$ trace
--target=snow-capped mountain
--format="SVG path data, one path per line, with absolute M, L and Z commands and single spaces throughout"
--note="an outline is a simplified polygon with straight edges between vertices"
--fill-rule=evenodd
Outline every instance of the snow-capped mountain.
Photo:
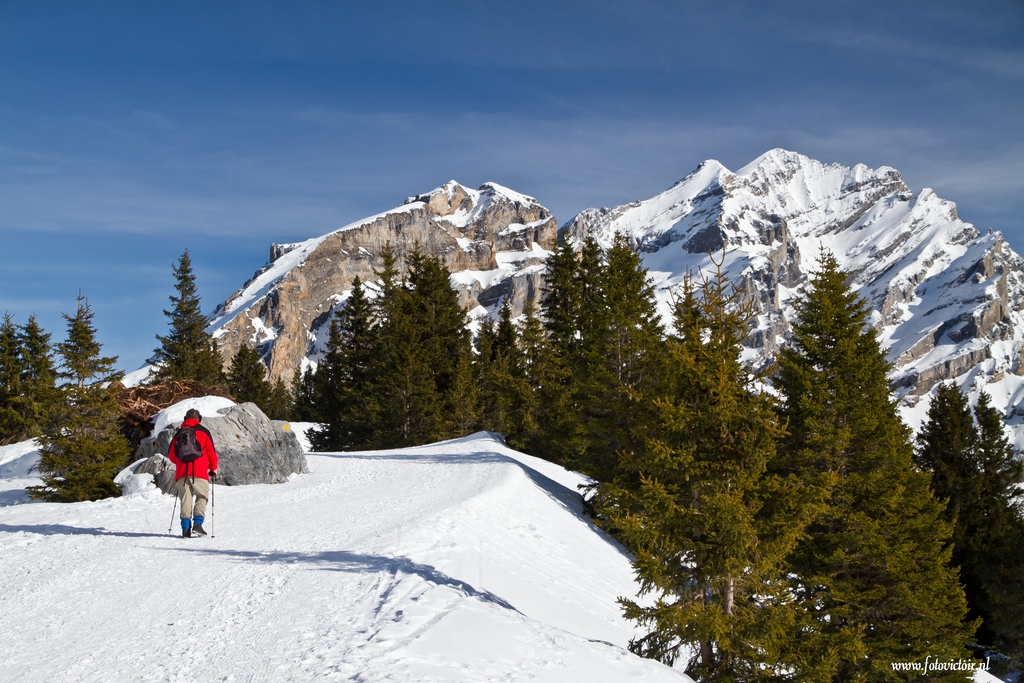
M 228 361 L 244 342 L 259 348 L 273 376 L 289 380 L 295 369 L 308 360 L 315 362 L 323 350 L 332 312 L 347 298 L 354 277 L 373 282 L 382 264 L 381 253 L 389 244 L 402 267 L 406 256 L 416 247 L 441 257 L 454 274 L 452 280 L 471 316 L 478 316 L 507 297 L 517 315 L 527 303 L 538 300 L 544 260 L 556 241 L 557 223 L 548 210 L 533 199 L 491 182 L 474 191 L 452 181 L 427 193 L 408 198 L 400 207 L 349 224 L 328 234 L 295 244 L 271 245 L 270 262 L 214 312 L 210 327 Z
M 591 233 L 604 245 L 610 244 L 616 232 L 624 233 L 642 254 L 666 313 L 671 290 L 688 274 L 712 267 L 712 254 L 721 259 L 735 284 L 744 290 L 758 312 L 757 326 L 748 341 L 751 357 L 769 356 L 786 337 L 793 314 L 791 303 L 824 248 L 834 254 L 873 309 L 875 325 L 893 363 L 892 380 L 902 396 L 906 419 L 914 427 L 925 417 L 927 401 L 920 401 L 940 381 L 953 378 L 974 392 L 985 386 L 1014 427 L 1024 391 L 1022 356 L 1024 338 L 1024 262 L 997 233 L 983 234 L 958 218 L 955 205 L 926 188 L 915 196 L 895 169 L 826 164 L 776 148 L 734 173 L 712 159 L 669 189 L 653 198 L 609 209 L 586 209 L 562 228 L 572 240 Z
M 984 386 L 1024 445 L 1024 262 L 996 232 L 983 234 L 958 217 L 955 205 L 928 189 L 912 192 L 896 169 L 822 163 L 796 153 L 776 148 L 734 173 L 712 159 L 656 197 L 613 208 L 586 209 L 560 229 L 572 241 L 591 233 L 605 246 L 621 231 L 641 254 L 656 286 L 663 313 L 668 315 L 671 293 L 689 273 L 712 268 L 712 258 L 724 258 L 726 270 L 758 310 L 757 324 L 747 343 L 750 360 L 769 357 L 788 336 L 794 295 L 807 281 L 823 248 L 835 255 L 874 310 L 874 323 L 893 363 L 892 380 L 902 399 L 905 418 L 915 429 L 925 417 L 929 394 L 938 382 L 951 378 L 975 394 Z M 415 245 L 444 259 L 470 316 L 478 317 L 509 299 L 516 314 L 539 300 L 545 260 L 556 241 L 557 222 L 538 201 L 491 182 L 474 191 L 452 181 L 392 209 L 299 244 L 271 245 L 271 261 L 215 312 L 211 327 L 228 359 L 242 343 L 258 345 L 274 376 L 288 379 L 302 363 L 316 362 L 323 349 L 330 315 L 345 299 L 355 276 L 372 281 L 386 243 L 401 260 Z

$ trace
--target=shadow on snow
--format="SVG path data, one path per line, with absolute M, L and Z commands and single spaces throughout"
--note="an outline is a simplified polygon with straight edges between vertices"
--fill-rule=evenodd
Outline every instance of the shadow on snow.
M 16 533 L 21 532 L 45 535 L 81 535 L 127 537 L 153 537 L 168 538 L 169 534 L 141 532 L 111 531 L 103 528 L 81 527 L 58 524 L 18 525 L 0 524 L 0 532 Z
M 271 564 L 304 564 L 331 571 L 354 572 L 385 572 L 395 576 L 399 574 L 415 575 L 432 584 L 449 587 L 467 596 L 489 602 L 510 610 L 517 611 L 515 607 L 500 597 L 488 591 L 478 589 L 466 582 L 449 576 L 431 566 L 415 562 L 407 558 L 362 554 L 344 551 L 301 552 L 281 551 L 250 551 L 192 548 L 179 548 L 180 552 L 226 556 L 242 561 Z

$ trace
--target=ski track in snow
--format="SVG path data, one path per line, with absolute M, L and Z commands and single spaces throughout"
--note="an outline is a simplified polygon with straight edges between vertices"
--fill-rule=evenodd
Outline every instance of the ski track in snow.
M 153 490 L 123 498 L 76 504 L 22 504 L 0 507 L 0 629 L 5 635 L 0 661 L 0 681 L 308 681 L 688 681 L 683 674 L 624 650 L 635 630 L 622 618 L 615 598 L 636 593 L 628 558 L 582 516 L 573 473 L 508 449 L 486 434 L 465 439 L 407 450 L 308 456 L 311 473 L 277 486 L 216 487 L 214 513 L 205 525 L 216 538 L 181 540 L 176 516 L 169 535 L 173 499 Z

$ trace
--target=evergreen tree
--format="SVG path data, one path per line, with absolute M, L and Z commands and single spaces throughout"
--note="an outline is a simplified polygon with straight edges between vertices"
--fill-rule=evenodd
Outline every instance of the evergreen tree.
M 129 463 L 130 449 L 120 430 L 120 409 L 116 399 L 116 382 L 121 375 L 113 370 L 116 357 L 100 357 L 101 346 L 96 340 L 92 320 L 93 314 L 86 300 L 80 294 L 76 314 L 64 317 L 68 324 L 67 339 L 57 346 L 63 360 L 59 377 L 70 381 L 60 387 L 61 399 L 48 414 L 45 426 L 39 439 L 41 456 L 39 471 L 44 485 L 28 488 L 29 493 L 35 498 L 56 502 L 75 502 L 119 495 L 119 491 L 113 480 L 118 471 Z
M 438 389 L 437 377 L 445 375 L 446 362 L 437 368 L 431 367 L 427 358 L 434 356 L 424 346 L 424 334 L 430 323 L 417 319 L 413 312 L 423 304 L 414 301 L 408 282 L 400 281 L 395 259 L 389 248 L 383 253 L 384 269 L 379 273 L 381 294 L 374 302 L 375 316 L 378 322 L 377 343 L 379 370 L 375 381 L 376 397 L 379 407 L 378 419 L 374 420 L 370 443 L 376 448 L 389 448 L 419 445 L 447 437 L 442 403 L 443 397 Z M 431 343 L 431 352 L 438 346 Z
M 284 382 L 283 378 L 278 377 L 270 386 L 265 405 L 261 407 L 266 415 L 272 420 L 288 420 L 293 411 L 294 400 L 288 385 Z
M 39 435 L 49 410 L 59 398 L 55 387 L 56 371 L 54 367 L 53 350 L 50 342 L 51 336 L 39 326 L 33 314 L 19 334 L 19 344 L 23 370 L 20 381 L 23 400 L 20 410 L 28 431 L 23 433 L 24 439 Z
M 562 370 L 557 376 L 560 386 L 548 388 L 560 398 L 559 412 L 540 422 L 542 452 L 549 458 L 572 468 L 588 471 L 588 449 L 592 444 L 592 431 L 586 408 L 593 405 L 587 393 L 588 384 L 600 356 L 600 339 L 604 332 L 603 321 L 605 310 L 603 293 L 601 289 L 601 252 L 595 240 L 589 236 L 584 241 L 578 254 L 569 240 L 563 240 L 546 262 L 547 274 L 541 308 L 548 343 Z
M 169 297 L 172 304 L 172 311 L 163 311 L 170 321 L 170 333 L 166 336 L 156 335 L 160 344 L 152 360 L 161 365 L 156 377 L 158 381 L 191 379 L 208 384 L 217 384 L 223 380 L 222 360 L 215 340 L 206 332 L 207 322 L 200 309 L 200 301 L 187 248 L 173 269 L 177 294 Z
M 664 336 L 656 306 L 654 291 L 639 257 L 622 234 L 617 234 L 610 249 L 603 251 L 591 236 L 583 240 L 578 253 L 573 253 L 569 244 L 563 243 L 549 261 L 543 309 L 550 345 L 565 367 L 563 399 L 568 398 L 556 422 L 542 421 L 543 448 L 571 467 L 577 468 L 599 481 L 611 481 L 620 453 L 637 448 L 636 429 L 653 418 L 651 396 L 661 375 L 658 366 Z
M 471 359 L 471 341 L 466 326 L 466 314 L 459 302 L 458 293 L 451 287 L 451 273 L 439 258 L 424 254 L 417 250 L 410 255 L 408 281 L 410 296 L 405 300 L 410 307 L 408 315 L 418 328 L 419 342 L 424 361 L 431 370 L 436 390 L 445 403 L 445 414 L 449 414 L 455 398 L 453 391 L 457 367 L 460 363 Z M 444 425 L 441 429 L 450 430 L 450 425 Z
M 482 328 L 480 343 L 480 392 L 483 405 L 482 422 L 484 430 L 502 433 L 509 444 L 522 442 L 524 432 L 528 430 L 533 395 L 522 366 L 522 355 L 518 345 L 518 334 L 511 317 L 511 309 L 506 299 L 500 310 L 497 328 L 492 331 L 489 323 Z
M 600 334 L 594 329 L 589 335 L 592 341 L 585 349 L 584 374 L 577 382 L 590 436 L 586 457 L 585 471 L 599 481 L 608 481 L 613 477 L 619 456 L 638 447 L 637 436 L 640 427 L 654 420 L 652 397 L 660 377 L 658 362 L 662 346 L 663 332 L 652 286 L 638 254 L 631 249 L 625 236 L 617 233 L 600 272 L 600 284 L 605 310 L 597 317 L 603 320 Z
M 1001 415 L 990 404 L 988 395 L 982 391 L 974 411 L 978 429 L 978 463 L 982 481 L 977 507 L 971 510 L 972 515 L 985 515 L 976 521 L 978 532 L 971 540 L 977 559 L 975 564 L 981 589 L 977 597 L 977 610 L 984 620 L 981 630 L 984 644 L 989 644 L 1024 662 L 1024 542 L 1024 498 L 1021 494 L 1021 485 L 1024 481 L 1024 462 L 1017 457 L 1005 433 Z
M 518 335 L 516 327 L 512 320 L 511 307 L 506 297 L 499 311 L 499 317 L 492 349 L 492 356 L 502 356 L 508 359 L 513 367 L 519 367 L 520 363 L 518 345 L 517 347 Z
M 416 445 L 453 437 L 471 421 L 470 417 L 476 409 L 466 402 L 472 398 L 464 392 L 471 369 L 471 343 L 465 324 L 465 314 L 451 285 L 451 275 L 440 259 L 415 251 L 409 257 L 408 279 L 399 281 L 394 255 L 387 249 L 383 252 L 384 268 L 380 273 L 380 295 L 374 302 L 375 335 L 373 396 L 378 406 L 370 444 L 381 448 Z
M 784 400 L 782 414 L 788 422 L 789 434 L 772 466 L 779 475 L 789 474 L 829 492 L 827 507 L 812 523 L 790 559 L 792 574 L 799 577 L 793 592 L 815 621 L 804 629 L 798 644 L 805 662 L 816 661 L 815 680 L 899 680 L 890 662 L 961 658 L 972 628 L 963 623 L 966 611 L 964 595 L 950 562 L 950 525 L 942 519 L 943 507 L 929 491 L 929 476 L 914 469 L 909 431 L 901 422 L 887 383 L 888 364 L 872 329 L 867 326 L 868 307 L 846 284 L 847 277 L 831 254 L 823 253 L 809 290 L 796 302 L 798 319 L 793 328 L 792 345 L 781 352 L 776 384 Z
M 0 445 L 19 441 L 26 430 L 26 424 L 21 408 L 22 396 L 21 377 L 25 370 L 17 332 L 17 328 L 9 314 L 5 314 L 0 329 Z
M 94 316 L 86 298 L 79 293 L 77 300 L 77 309 L 74 317 L 61 313 L 67 323 L 67 338 L 56 347 L 62 358 L 62 370 L 57 374 L 59 378 L 68 380 L 78 388 L 86 388 L 89 382 L 112 382 L 120 379 L 120 374 L 113 370 L 118 357 L 100 357 L 101 345 L 95 338 L 96 331 L 92 321 Z
M 293 376 L 291 387 L 291 394 L 293 398 L 291 412 L 288 419 L 299 422 L 318 422 L 323 421 L 316 407 L 315 396 L 315 372 L 308 366 L 304 371 L 297 367 Z
M 243 343 L 233 358 L 227 377 L 227 386 L 238 403 L 253 402 L 272 420 L 286 420 L 291 411 L 292 398 L 287 387 L 281 378 L 272 383 L 267 376 L 267 370 L 256 350 Z
M 260 357 L 258 351 L 246 344 L 242 344 L 233 358 L 227 374 L 227 386 L 236 401 L 240 403 L 252 402 L 263 408 L 267 401 L 271 388 L 266 376 L 267 370 Z
M 579 319 L 583 316 L 584 304 L 577 275 L 579 268 L 578 258 L 573 246 L 567 239 L 563 239 L 546 261 L 546 272 L 544 293 L 541 306 L 544 324 L 552 344 L 566 355 L 575 350 L 579 342 Z
M 508 442 L 513 448 L 557 462 L 562 462 L 566 452 L 578 452 L 582 447 L 572 443 L 573 430 L 579 426 L 576 416 L 572 411 L 572 399 L 569 387 L 569 370 L 550 342 L 543 326 L 532 308 L 527 308 L 519 338 L 523 371 L 529 390 L 524 414 L 522 431 L 509 437 Z M 551 435 L 562 435 L 561 439 L 552 446 Z
M 775 444 L 783 433 L 772 396 L 756 388 L 757 378 L 740 361 L 747 320 L 721 272 L 696 287 L 688 283 L 676 305 L 676 335 L 668 343 L 664 394 L 655 399 L 656 416 L 641 447 L 623 452 L 616 481 L 601 485 L 595 500 L 599 520 L 631 549 L 642 595 L 654 594 L 653 604 L 620 598 L 627 617 L 649 632 L 629 644 L 632 651 L 670 664 L 684 655 L 687 673 L 703 681 L 754 681 L 788 677 L 797 663 L 787 654 L 789 631 L 800 615 L 785 581 L 784 560 L 796 542 L 808 515 L 807 490 L 794 478 L 768 472 L 767 464 L 775 456 Z
M 323 427 L 311 434 L 311 442 L 316 450 L 328 451 L 351 450 L 368 446 L 371 442 L 376 413 L 375 386 L 377 366 L 376 341 L 373 306 L 367 297 L 361 281 L 358 277 L 353 280 L 353 288 L 338 317 L 332 320 L 326 354 L 319 366 L 314 381 L 315 400 Z
M 468 357 L 461 356 L 455 369 L 455 377 L 452 389 L 452 437 L 460 437 L 468 435 L 479 429 L 482 409 L 480 401 L 480 388 L 476 380 L 472 362 Z
M 990 405 L 988 395 L 982 391 L 972 416 L 965 396 L 954 384 L 941 384 L 929 408 L 928 420 L 918 436 L 917 464 L 932 475 L 931 486 L 937 498 L 946 500 L 946 518 L 953 526 L 953 563 L 959 568 L 969 608 L 969 618 L 983 620 L 976 637 L 980 644 L 1013 652 L 1020 649 L 1020 638 L 1024 631 L 1024 582 L 1019 571 L 1021 555 L 1014 546 L 1024 522 L 1014 495 L 1024 473 L 1004 433 L 1001 417 Z
M 581 358 L 592 361 L 587 355 L 595 349 L 602 349 L 608 333 L 608 304 L 605 286 L 606 273 L 604 252 L 594 237 L 589 235 L 581 243 L 578 255 L 578 266 L 574 277 L 575 290 L 578 296 L 576 316 L 577 340 Z

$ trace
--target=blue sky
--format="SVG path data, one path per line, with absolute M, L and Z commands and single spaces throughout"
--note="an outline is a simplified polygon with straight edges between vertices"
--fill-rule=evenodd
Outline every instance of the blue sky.
M 958 204 L 961 217 L 981 228 L 1001 230 L 1016 249 L 1024 250 L 1024 7 L 1020 0 L 957 2 L 709 2 L 647 1 L 387 2 L 0 2 L 0 306 L 22 324 L 33 311 L 56 341 L 66 333 L 60 312 L 72 312 L 79 289 L 89 298 L 105 353 L 118 354 L 125 371 L 140 366 L 165 331 L 172 262 L 189 247 L 206 313 L 244 283 L 267 259 L 269 244 L 303 240 L 388 208 L 453 178 L 473 187 L 492 180 L 538 198 L 563 223 L 585 207 L 614 205 L 655 195 L 711 157 L 735 170 L 769 149 L 782 146 L 827 162 L 895 166 L 915 192 L 926 186 Z

